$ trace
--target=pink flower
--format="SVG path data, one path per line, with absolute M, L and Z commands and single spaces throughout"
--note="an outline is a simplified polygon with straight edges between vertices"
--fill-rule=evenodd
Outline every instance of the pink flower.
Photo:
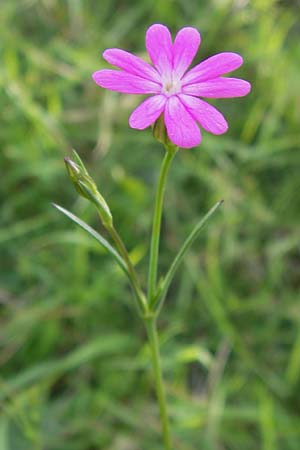
M 164 113 L 164 120 L 169 138 L 175 145 L 185 148 L 190 148 L 198 145 L 201 141 L 201 134 L 198 124 L 207 131 L 216 135 L 226 133 L 228 125 L 223 115 L 216 108 L 197 97 L 212 98 L 225 98 L 246 96 L 250 91 L 251 87 L 249 82 L 236 78 L 221 77 L 243 65 L 243 59 L 239 54 L 227 52 L 217 54 L 205 60 L 188 71 L 190 65 L 198 50 L 201 40 L 199 32 L 195 28 L 187 27 L 180 29 L 173 44 L 171 35 L 167 27 L 160 24 L 154 24 L 146 31 L 146 47 L 153 66 L 132 54 L 120 49 L 106 49 L 103 54 L 104 60 L 122 70 L 101 70 L 94 73 L 93 78 L 96 83 L 104 88 L 123 93 L 136 94 L 152 94 L 131 113 L 128 124 L 133 128 L 141 130 L 146 128 L 152 124 Z

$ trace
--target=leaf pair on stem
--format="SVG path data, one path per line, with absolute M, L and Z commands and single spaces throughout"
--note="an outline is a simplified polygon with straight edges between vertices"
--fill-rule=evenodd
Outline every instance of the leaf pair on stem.
M 120 236 L 114 227 L 112 215 L 108 205 L 105 200 L 99 192 L 94 181 L 90 176 L 76 151 L 72 151 L 73 159 L 69 158 L 65 158 L 65 162 L 68 174 L 79 195 L 85 198 L 95 205 L 102 223 L 115 244 L 115 248 L 98 232 L 81 219 L 66 209 L 54 203 L 54 207 L 83 229 L 95 239 L 114 259 L 119 266 L 127 276 L 136 296 L 140 313 L 145 316 L 150 315 L 156 316 L 160 311 L 172 280 L 187 251 L 196 239 L 210 218 L 223 202 L 223 200 L 217 202 L 199 222 L 195 226 L 185 241 L 175 257 L 168 271 L 157 287 L 156 282 L 157 275 L 159 240 L 164 191 L 166 179 L 169 167 L 177 149 L 173 147 L 165 145 L 167 152 L 162 167 L 157 193 L 153 224 L 150 257 L 148 300 L 142 290 L 132 263 L 127 250 Z
M 167 176 L 172 161 L 178 149 L 167 138 L 162 127 L 157 126 L 154 130 L 154 136 L 164 144 L 166 151 L 162 164 L 156 193 L 150 250 L 148 285 L 147 296 L 143 291 L 126 247 L 113 224 L 113 217 L 105 200 L 99 192 L 95 183 L 88 173 L 78 154 L 73 149 L 73 159 L 65 158 L 66 167 L 71 180 L 79 194 L 95 205 L 102 223 L 114 244 L 114 247 L 100 234 L 86 223 L 69 211 L 62 207 L 54 204 L 56 208 L 88 233 L 111 255 L 127 276 L 135 294 L 139 312 L 144 322 L 151 351 L 153 371 L 160 414 L 163 441 L 165 450 L 171 450 L 172 448 L 166 397 L 159 347 L 159 341 L 156 320 L 175 274 L 187 251 L 195 240 L 209 219 L 222 203 L 221 201 L 214 205 L 206 215 L 199 221 L 185 241 L 174 259 L 168 271 L 161 282 L 157 283 L 159 250 L 164 194 Z

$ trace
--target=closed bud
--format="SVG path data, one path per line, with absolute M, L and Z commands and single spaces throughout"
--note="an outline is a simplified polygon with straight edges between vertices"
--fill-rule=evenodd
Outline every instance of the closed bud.
M 113 222 L 112 216 L 109 208 L 106 202 L 102 196 L 99 192 L 95 183 L 88 173 L 83 163 L 77 153 L 73 149 L 73 156 L 75 161 L 68 157 L 64 158 L 65 163 L 68 174 L 75 188 L 79 195 L 87 199 L 93 203 L 97 208 L 99 215 L 104 226 L 110 228 Z

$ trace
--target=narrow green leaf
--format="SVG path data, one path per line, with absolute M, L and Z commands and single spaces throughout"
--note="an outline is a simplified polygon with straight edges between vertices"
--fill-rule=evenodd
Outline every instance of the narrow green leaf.
M 163 303 L 167 293 L 169 287 L 178 268 L 182 261 L 186 253 L 206 224 L 209 219 L 223 202 L 223 200 L 221 200 L 210 209 L 208 213 L 204 216 L 194 228 L 190 234 L 187 238 L 176 256 L 159 289 L 158 293 L 150 306 L 156 310 L 160 309 Z
M 88 233 L 99 242 L 101 246 L 105 248 L 110 255 L 111 255 L 126 274 L 128 275 L 128 270 L 126 265 L 124 261 L 116 250 L 110 245 L 108 241 L 86 223 L 69 211 L 62 207 L 54 203 L 53 202 L 53 206 L 58 210 L 64 214 Z

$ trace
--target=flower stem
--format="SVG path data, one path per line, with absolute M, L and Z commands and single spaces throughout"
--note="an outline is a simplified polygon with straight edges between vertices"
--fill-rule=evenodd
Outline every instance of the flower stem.
M 155 317 L 151 317 L 145 321 L 146 327 L 150 346 L 151 350 L 153 370 L 155 382 L 157 398 L 158 400 L 160 414 L 162 429 L 164 445 L 164 450 L 171 450 L 171 440 L 167 408 L 166 397 L 165 389 L 163 381 L 162 371 L 159 348 L 159 343 L 157 331 L 156 319 Z
M 130 279 L 133 288 L 137 299 L 139 310 L 142 315 L 147 315 L 148 311 L 148 306 L 146 298 L 141 288 L 137 277 L 136 272 L 131 261 L 127 250 L 123 241 L 113 225 L 107 229 L 111 237 L 114 241 L 116 245 L 117 249 L 119 253 L 123 258 L 127 266 Z
M 158 262 L 158 258 L 160 235 L 162 213 L 164 193 L 166 180 L 170 165 L 177 150 L 177 147 L 166 146 L 166 153 L 162 164 L 161 169 L 156 195 L 153 222 L 151 242 L 150 253 L 149 271 L 148 282 L 148 302 L 151 302 L 155 294 L 156 288 L 157 278 Z

